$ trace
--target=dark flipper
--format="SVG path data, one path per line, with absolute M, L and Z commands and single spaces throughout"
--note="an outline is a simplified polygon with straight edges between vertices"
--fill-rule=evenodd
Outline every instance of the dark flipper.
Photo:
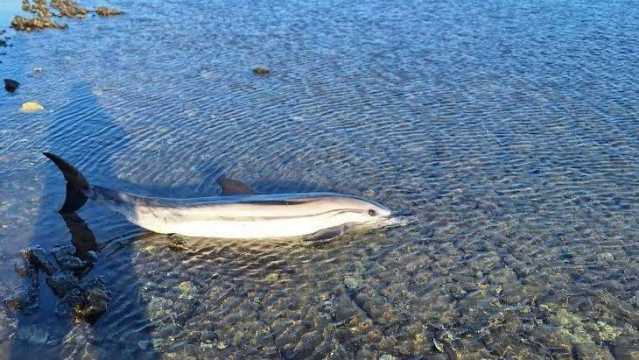
M 251 188 L 247 185 L 240 181 L 228 178 L 222 176 L 215 181 L 221 186 L 222 190 L 222 195 L 245 195 L 254 194 Z
M 348 229 L 348 225 L 341 225 L 321 230 L 305 237 L 304 240 L 305 242 L 314 244 L 321 243 L 325 243 L 330 241 L 338 237 L 343 235 Z
M 89 251 L 99 252 L 99 250 L 96 238 L 92 231 L 81 217 L 75 213 L 63 213 L 61 214 L 67 226 L 72 237 L 72 242 L 76 250 L 77 255 L 84 260 L 90 259 Z
M 61 213 L 67 213 L 74 212 L 81 208 L 86 202 L 88 199 L 88 195 L 90 192 L 90 185 L 86 179 L 77 169 L 55 154 L 44 152 L 43 154 L 53 162 L 60 170 L 63 174 L 66 180 L 66 196 L 65 201 L 62 207 L 59 211 Z

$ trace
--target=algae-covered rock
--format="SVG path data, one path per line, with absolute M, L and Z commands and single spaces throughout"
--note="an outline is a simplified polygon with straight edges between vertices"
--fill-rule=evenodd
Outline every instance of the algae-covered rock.
M 271 273 L 265 277 L 265 280 L 270 283 L 273 283 L 279 280 L 279 274 L 275 272 L 274 272 L 272 273 Z
M 623 333 L 622 329 L 615 327 L 602 321 L 597 321 L 594 325 L 598 336 L 601 340 L 610 342 L 614 340 Z
M 179 291 L 180 289 L 180 295 L 179 297 L 183 299 L 192 299 L 194 295 L 194 293 L 196 289 L 192 282 L 188 281 L 183 281 L 185 282 L 181 282 L 178 286 Z
M 11 26 L 12 28 L 18 31 L 38 31 L 43 30 L 48 28 L 57 29 L 67 29 L 68 26 L 65 24 L 59 24 L 50 19 L 45 17 L 27 18 L 20 16 L 16 16 L 12 19 Z

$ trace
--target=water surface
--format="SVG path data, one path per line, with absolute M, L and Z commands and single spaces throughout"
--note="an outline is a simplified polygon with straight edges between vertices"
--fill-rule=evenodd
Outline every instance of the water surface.
M 147 233 L 118 216 L 89 204 L 80 213 L 101 245 L 97 263 L 85 278 L 101 277 L 112 294 L 108 312 L 92 326 L 55 313 L 57 300 L 40 276 L 40 307 L 33 314 L 0 313 L 0 357 L 23 358 L 37 354 L 74 358 L 379 358 L 587 358 L 591 357 L 631 359 L 639 355 L 639 65 L 639 8 L 631 1 L 368 1 L 181 1 L 115 0 L 110 4 L 127 12 L 122 18 L 69 20 L 70 30 L 15 35 L 10 53 L 2 57 L 2 75 L 23 83 L 17 93 L 0 95 L 0 289 L 4 295 L 24 283 L 12 269 L 22 247 L 39 245 L 46 249 L 71 242 L 72 236 L 56 210 L 64 198 L 63 178 L 40 152 L 53 150 L 75 164 L 96 184 L 156 196 L 201 196 L 220 193 L 214 180 L 222 174 L 245 181 L 259 192 L 338 191 L 369 197 L 395 210 L 414 212 L 417 222 L 398 229 L 343 237 L 321 247 L 285 242 L 179 240 Z M 20 104 L 35 98 L 47 109 L 38 114 L 20 114 Z M 268 77 L 256 77 L 250 70 L 261 63 L 273 70 Z

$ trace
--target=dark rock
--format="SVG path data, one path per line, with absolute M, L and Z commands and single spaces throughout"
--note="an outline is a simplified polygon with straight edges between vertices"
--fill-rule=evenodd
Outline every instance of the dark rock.
M 81 259 L 75 255 L 75 248 L 72 246 L 65 246 L 56 249 L 52 252 L 57 262 L 63 270 L 78 271 L 82 270 L 90 266 L 90 263 Z
M 121 11 L 116 9 L 105 7 L 97 7 L 95 10 L 96 13 L 101 16 L 110 16 L 121 15 L 124 13 Z
M 83 287 L 84 291 L 83 295 L 82 302 L 74 307 L 74 313 L 76 318 L 86 321 L 93 324 L 101 315 L 107 311 L 109 301 L 110 297 L 105 285 L 101 280 L 97 279 L 90 282 Z
M 4 79 L 5 89 L 7 91 L 11 93 L 15 92 L 19 86 L 20 84 L 20 83 L 14 80 L 10 79 Z
M 90 265 L 89 263 L 77 257 L 73 256 L 66 256 L 56 260 L 63 269 L 75 271 L 82 270 L 86 268 Z
M 270 74 L 270 69 L 269 69 L 265 66 L 258 66 L 253 69 L 253 73 L 257 75 L 264 76 Z
M 48 277 L 46 281 L 49 286 L 57 296 L 62 297 L 69 293 L 73 290 L 79 288 L 79 282 L 77 278 L 70 272 L 66 271 L 62 271 L 54 274 Z
M 23 258 L 24 258 L 31 264 L 37 268 L 40 269 L 49 275 L 53 274 L 56 270 L 55 265 L 49 260 L 45 251 L 40 246 L 36 246 L 31 248 L 27 248 L 22 251 Z

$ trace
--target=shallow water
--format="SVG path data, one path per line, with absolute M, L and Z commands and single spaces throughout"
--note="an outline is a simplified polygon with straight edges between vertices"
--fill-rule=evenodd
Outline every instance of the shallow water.
M 13 16 L 21 14 L 21 2 L 13 0 L 0 0 L 0 27 L 4 28 L 10 25 Z
M 413 213 L 416 221 L 404 227 L 343 237 L 319 247 L 287 242 L 203 241 L 149 234 L 107 211 L 88 205 L 80 212 L 99 244 L 98 262 L 84 278 L 102 277 L 111 295 L 108 311 L 93 325 L 72 321 L 68 315 L 55 313 L 57 300 L 40 275 L 40 307 L 29 315 L 0 310 L 0 358 L 27 358 L 36 354 L 72 358 L 388 358 L 602 358 L 635 359 L 639 357 L 639 67 L 639 9 L 633 2 L 551 1 L 531 2 L 493 1 L 251 2 L 115 0 L 110 4 L 127 12 L 124 17 L 69 20 L 70 30 L 14 34 L 11 49 L 2 59 L 2 75 L 23 83 L 17 93 L 0 95 L 0 290 L 4 296 L 23 283 L 13 269 L 23 247 L 39 245 L 46 249 L 71 244 L 72 236 L 56 210 L 65 196 L 62 176 L 40 153 L 46 149 L 65 156 L 97 184 L 150 195 L 187 197 L 219 193 L 215 180 L 221 174 L 244 180 L 260 192 L 336 190 L 370 197 L 395 210 Z M 20 104 L 35 98 L 47 109 L 39 114 L 19 113 Z M 261 63 L 273 70 L 268 77 L 256 77 L 250 70 Z

